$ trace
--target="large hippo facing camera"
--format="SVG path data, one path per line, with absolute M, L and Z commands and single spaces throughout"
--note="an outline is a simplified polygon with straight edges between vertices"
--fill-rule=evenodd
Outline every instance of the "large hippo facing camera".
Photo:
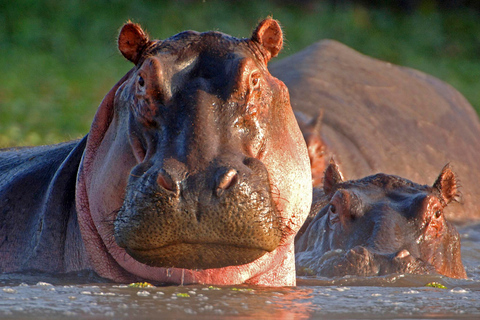
M 326 277 L 339 277 L 348 275 L 361 276 L 379 276 L 394 273 L 427 274 L 439 274 L 455 278 L 465 278 L 466 274 L 461 259 L 459 234 L 453 225 L 445 219 L 444 209 L 459 195 L 457 177 L 449 166 L 445 166 L 431 186 L 417 184 L 395 175 L 378 174 L 355 180 L 344 181 L 337 165 L 332 161 L 326 169 L 324 178 L 323 195 L 317 198 L 322 208 L 304 231 L 299 234 L 296 244 L 296 262 L 299 275 L 318 275 Z
M 308 214 L 312 196 L 310 165 L 305 143 L 291 107 L 286 86 L 268 72 L 267 62 L 281 50 L 283 43 L 282 29 L 274 19 L 266 19 L 259 24 L 249 39 L 238 39 L 219 32 L 183 32 L 164 40 L 151 40 L 137 24 L 124 24 L 118 39 L 119 51 L 136 66 L 114 86 L 99 106 L 88 136 L 81 140 L 53 146 L 4 150 L 0 154 L 0 272 L 18 272 L 28 270 L 63 272 L 91 269 L 101 276 L 118 282 L 147 281 L 158 283 L 252 284 L 278 286 L 295 284 L 294 237 Z

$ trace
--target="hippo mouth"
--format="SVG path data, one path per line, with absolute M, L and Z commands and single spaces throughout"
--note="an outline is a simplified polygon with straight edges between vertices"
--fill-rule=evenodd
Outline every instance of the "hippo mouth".
M 178 243 L 152 249 L 136 249 L 126 248 L 127 253 L 135 259 L 140 262 L 153 267 L 157 267 L 195 269 L 202 269 L 221 268 L 234 265 L 241 265 L 249 263 L 259 258 L 273 249 L 269 248 L 241 247 L 233 245 L 215 243 Z
M 379 253 L 367 247 L 361 246 L 357 246 L 345 251 L 340 249 L 328 251 L 320 258 L 312 259 L 315 255 L 301 255 L 305 252 L 296 257 L 302 261 L 302 266 L 298 266 L 299 271 L 298 275 L 311 275 L 311 273 L 326 277 L 360 276 L 364 277 L 379 276 L 390 274 L 433 274 L 438 273 L 432 265 L 413 255 L 409 251 L 404 249 L 394 253 Z

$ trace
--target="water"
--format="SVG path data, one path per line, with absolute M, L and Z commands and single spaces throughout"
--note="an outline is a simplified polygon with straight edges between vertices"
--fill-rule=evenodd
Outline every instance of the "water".
M 104 282 L 90 274 L 72 275 L 60 278 L 48 275 L 12 274 L 0 276 L 0 319 L 133 319 L 137 320 L 150 318 L 167 319 L 189 318 L 194 319 L 228 318 L 249 319 L 274 318 L 283 319 L 324 318 L 342 319 L 347 318 L 365 319 L 464 318 L 480 318 L 480 225 L 466 226 L 459 229 L 462 236 L 462 255 L 469 279 L 459 280 L 435 276 L 396 275 L 372 278 L 359 278 L 351 277 L 332 280 L 323 278 L 299 278 L 297 288 L 269 288 L 238 286 L 220 287 L 198 286 L 176 286 L 145 288 L 136 288 Z M 425 287 L 430 282 L 442 283 L 447 289 Z

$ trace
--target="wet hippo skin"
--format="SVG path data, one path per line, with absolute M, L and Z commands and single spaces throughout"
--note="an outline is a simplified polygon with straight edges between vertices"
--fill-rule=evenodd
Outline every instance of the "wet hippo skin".
M 395 273 L 426 274 L 439 274 L 455 278 L 465 278 L 466 274 L 461 259 L 460 236 L 456 229 L 444 216 L 444 209 L 458 197 L 458 184 L 456 176 L 449 166 L 445 166 L 432 186 L 417 184 L 397 176 L 382 174 L 373 175 L 356 180 L 344 181 L 337 165 L 331 161 L 325 172 L 323 194 L 316 200 L 322 207 L 308 226 L 298 234 L 295 247 L 298 275 L 318 275 L 328 277 L 339 277 L 348 275 L 361 276 L 378 276 Z
M 137 24 L 129 23 L 123 26 L 118 41 L 119 51 L 135 65 L 107 94 L 98 109 L 87 138 L 54 146 L 4 150 L 0 154 L 0 271 L 5 272 L 37 271 L 62 272 L 92 269 L 101 276 L 119 282 L 148 281 L 155 283 L 251 284 L 277 286 L 295 285 L 294 237 L 309 212 L 312 195 L 310 167 L 306 145 L 290 105 L 287 88 L 282 82 L 270 75 L 266 63 L 281 50 L 283 43 L 282 31 L 274 19 L 266 19 L 259 24 L 249 39 L 239 39 L 217 32 L 186 31 L 164 40 L 151 40 Z

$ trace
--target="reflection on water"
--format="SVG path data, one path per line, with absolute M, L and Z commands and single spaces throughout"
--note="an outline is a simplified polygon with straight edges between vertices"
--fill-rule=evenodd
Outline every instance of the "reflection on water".
M 0 275 L 0 319 L 55 319 L 132 318 L 139 319 L 152 318 L 171 319 L 186 318 L 199 319 L 221 317 L 260 319 L 265 318 L 292 319 L 315 318 L 435 318 L 441 317 L 454 318 L 480 318 L 480 225 L 461 228 L 463 258 L 469 279 L 459 280 L 441 277 L 400 275 L 371 278 L 344 278 L 338 279 L 300 278 L 296 288 L 266 288 L 241 286 L 231 287 L 188 286 L 176 287 L 135 288 L 108 283 L 98 283 L 99 279 L 91 275 L 86 275 L 57 278 L 45 275 Z M 434 281 L 444 284 L 448 289 L 431 288 L 424 285 Z

